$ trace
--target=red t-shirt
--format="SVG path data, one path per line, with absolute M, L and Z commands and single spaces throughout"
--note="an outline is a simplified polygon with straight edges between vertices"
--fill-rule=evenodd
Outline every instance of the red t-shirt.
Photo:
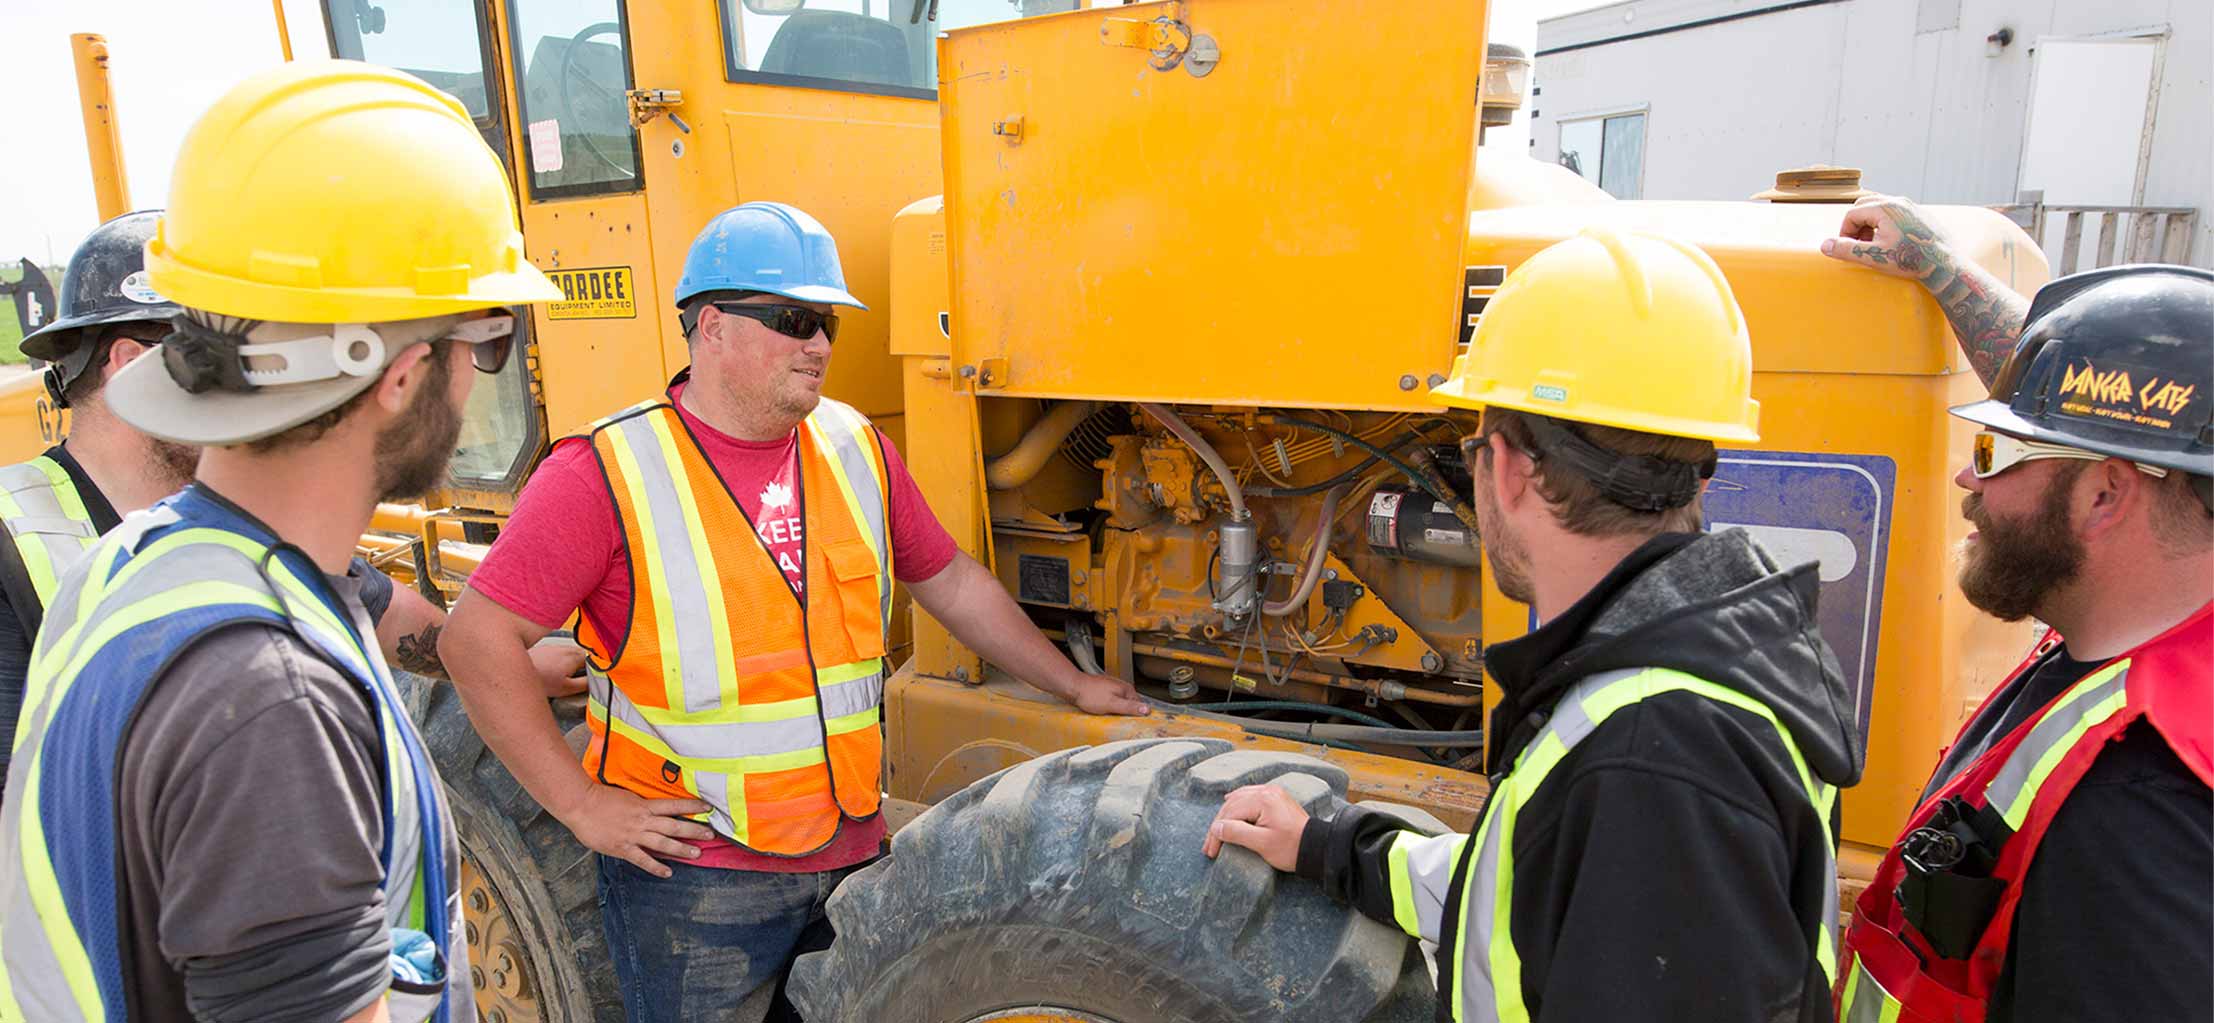
M 547 628 L 559 628 L 580 611 L 607 642 L 619 645 L 627 626 L 632 574 L 612 496 L 588 440 L 572 437 L 558 443 L 528 481 L 509 520 L 467 585 L 510 611 Z M 749 443 L 712 429 L 676 401 L 678 412 L 796 587 L 801 585 L 802 521 L 793 502 L 797 431 L 778 441 Z M 890 524 L 897 579 L 910 583 L 927 580 L 945 568 L 957 552 L 956 544 L 932 513 L 896 450 L 887 442 L 882 445 L 889 484 Z M 704 843 L 695 865 L 775 872 L 822 872 L 862 862 L 878 852 L 886 829 L 880 816 L 861 826 L 846 825 L 829 847 L 807 856 L 792 858 L 757 855 L 719 837 Z

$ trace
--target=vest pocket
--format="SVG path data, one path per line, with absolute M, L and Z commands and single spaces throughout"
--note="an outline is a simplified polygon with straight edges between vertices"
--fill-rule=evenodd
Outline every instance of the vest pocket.
M 447 987 L 447 973 L 444 952 L 422 931 L 396 927 L 392 932 L 394 947 L 389 985 L 386 997 L 391 1023 L 421 1023 L 432 1018 L 442 1001 Z
M 853 647 L 853 661 L 882 657 L 885 652 L 876 556 L 863 540 L 846 540 L 826 545 L 824 552 L 835 580 L 836 597 L 845 631 Z

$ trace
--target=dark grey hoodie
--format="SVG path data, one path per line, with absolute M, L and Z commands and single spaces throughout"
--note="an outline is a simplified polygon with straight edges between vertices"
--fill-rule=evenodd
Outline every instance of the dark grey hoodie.
M 1515 821 L 1510 931 L 1522 964 L 1523 997 L 1535 1021 L 1797 1021 L 1825 1023 L 1833 1018 L 1828 982 L 1807 941 L 1835 882 L 1831 843 L 1776 729 L 1749 712 L 1681 691 L 1649 698 L 1612 715 L 1554 768 Z M 1540 730 L 1571 685 L 1597 672 L 1634 667 L 1672 668 L 1749 695 L 1772 710 L 1815 775 L 1841 788 L 1857 782 L 1863 764 L 1841 670 L 1813 624 L 1817 582 L 1813 564 L 1783 569 L 1743 531 L 1659 536 L 1630 555 L 1574 606 L 1529 635 L 1487 648 L 1485 661 L 1503 696 L 1492 717 L 1488 765 L 1496 777 Z M 1357 810 L 1308 826 L 1298 870 L 1379 920 L 1393 920 L 1386 863 L 1394 819 Z M 1444 991 L 1459 957 L 1449 925 L 1437 957 Z M 1457 921 L 1468 864 L 1460 865 L 1444 918 Z

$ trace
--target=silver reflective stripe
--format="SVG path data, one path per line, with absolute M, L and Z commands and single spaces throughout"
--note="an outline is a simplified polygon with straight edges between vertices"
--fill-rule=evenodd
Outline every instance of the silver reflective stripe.
M 1512 770 L 1487 804 L 1480 830 L 1478 856 L 1468 882 L 1466 939 L 1461 945 L 1463 1019 L 1493 1023 L 1498 1020 L 1496 995 L 1490 955 L 1501 887 L 1500 869 L 1501 831 L 1512 829 L 1510 820 L 1530 798 L 1531 790 L 1542 778 L 1516 780 Z M 1549 739 L 1558 739 L 1565 750 L 1571 750 L 1597 727 L 1584 708 L 1584 700 L 1612 683 L 1644 673 L 1645 668 L 1631 668 L 1595 674 L 1574 685 L 1556 704 L 1554 716 L 1520 754 L 1525 759 Z
M 2125 690 L 2129 661 L 2122 661 L 2110 678 L 2097 682 L 2089 678 L 2070 691 L 2067 704 L 2047 713 L 2014 750 L 1986 788 L 1986 804 L 2012 820 L 2013 811 L 2041 761 L 2058 746 L 2072 743 L 2079 729 L 2096 722 L 2090 719 L 2096 713 L 2101 720 L 2117 708 L 2100 706 Z
M 0 488 L 6 491 L 15 513 L 0 517 L 0 525 L 19 546 L 34 544 L 43 552 L 50 575 L 42 579 L 35 565 L 25 562 L 42 601 L 50 601 L 58 584 L 97 539 L 98 532 L 88 518 L 72 517 L 57 488 L 56 479 L 36 464 L 26 462 L 0 467 Z M 81 507 L 83 502 L 79 496 L 75 502 Z
M 1844 1014 L 1840 1023 L 1882 1023 L 1888 994 L 1868 971 L 1856 956 L 1854 960 L 1853 977 L 1848 984 L 1848 1003 L 1841 1007 Z
M 738 833 L 737 824 L 730 810 L 729 775 L 718 772 L 695 772 L 690 774 L 700 799 L 710 804 L 710 825 L 719 835 L 734 836 Z
M 78 614 L 86 585 L 109 585 L 113 579 L 102 571 L 77 577 L 57 595 L 57 606 L 69 609 L 70 617 L 50 619 L 34 652 L 20 746 L 10 767 L 12 798 L 0 808 L 0 939 L 13 996 L 29 1020 L 82 1020 L 82 1015 L 65 980 L 59 956 L 31 893 L 31 874 L 23 846 L 24 814 L 37 812 L 39 788 L 29 785 L 30 773 L 41 764 L 47 726 L 70 691 L 70 680 L 100 651 L 92 644 L 103 624 L 176 590 L 215 582 L 266 595 L 271 592 L 252 556 L 215 542 L 188 541 L 139 561 L 128 562 L 131 574 Z M 387 782 L 397 776 L 402 788 L 394 792 L 397 835 L 392 876 L 386 879 L 388 913 L 404 914 L 417 870 L 421 829 L 413 795 L 414 778 L 402 756 L 397 772 L 390 767 L 397 752 L 387 752 Z M 95 549 L 105 556 L 138 544 L 146 529 L 176 521 L 166 509 L 136 519 Z M 352 655 L 353 668 L 389 685 L 380 659 L 371 646 L 367 663 Z M 448 944 L 449 962 L 467 963 L 465 945 Z M 37 856 L 50 861 L 52 845 Z M 280 605 L 296 598 L 277 593 Z M 357 629 L 367 623 L 356 615 Z M 111 1017 L 120 1009 L 106 1006 Z
M 1401 831 L 1394 837 L 1394 851 L 1401 844 L 1408 846 L 1403 858 L 1411 904 L 1411 913 L 1422 940 L 1437 943 L 1443 930 L 1444 906 L 1449 894 L 1452 876 L 1464 847 L 1461 835 L 1426 836 L 1414 831 Z
M 724 759 L 794 752 L 823 746 L 822 729 L 812 713 L 774 721 L 686 724 L 656 724 L 647 720 L 632 702 L 626 699 L 600 704 L 601 709 L 622 724 L 656 738 L 681 759 Z
M 874 437 L 873 429 L 859 412 L 842 403 L 826 398 L 820 401 L 812 417 L 819 417 L 819 427 L 810 431 L 825 440 L 828 451 L 836 460 L 854 494 L 862 515 L 861 524 L 871 537 L 878 564 L 880 599 L 880 616 L 888 633 L 891 619 L 891 550 L 886 518 L 886 498 L 871 454 L 862 447 L 865 439 Z
M 867 676 L 819 688 L 822 716 L 827 721 L 871 710 L 881 703 L 885 676 L 879 671 Z
M 663 652 L 664 672 L 668 671 L 672 653 L 681 679 L 683 710 L 696 713 L 714 710 L 722 703 L 716 636 L 701 567 L 705 553 L 693 549 L 687 515 L 690 498 L 688 481 L 680 479 L 662 447 L 656 421 L 664 417 L 649 414 L 627 419 L 613 428 L 633 457 L 639 478 L 632 483 L 643 491 L 646 500 L 642 510 L 651 520 L 643 530 L 667 592 L 668 604 L 656 608 L 656 615 L 674 634 L 676 650 Z M 678 443 L 689 443 L 688 438 L 673 438 Z
M 0 804 L 0 968 L 4 968 L 23 1021 L 51 1020 L 57 1023 L 87 1023 L 65 979 L 59 959 L 31 895 L 29 873 L 23 862 L 23 814 L 36 800 L 26 798 L 28 766 L 34 763 L 43 743 L 44 708 L 25 714 L 25 722 L 35 725 L 11 762 L 8 790 L 15 795 Z

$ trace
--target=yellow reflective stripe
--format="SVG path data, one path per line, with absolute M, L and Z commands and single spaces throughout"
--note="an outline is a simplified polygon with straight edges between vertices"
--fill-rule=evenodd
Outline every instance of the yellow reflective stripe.
M 1403 932 L 1416 937 L 1421 937 L 1420 923 L 1416 916 L 1412 881 L 1409 871 L 1408 857 L 1411 846 L 1406 840 L 1414 832 L 1402 831 L 1395 835 L 1387 854 L 1387 873 L 1389 880 L 1395 923 Z
M 42 602 L 50 603 L 58 584 L 58 579 L 48 553 L 42 540 L 36 535 L 12 536 L 8 537 L 16 547 L 37 594 Z M 0 488 L 0 518 L 16 518 L 26 514 L 10 492 Z
M 587 424 L 581 435 L 587 438 L 591 435 L 614 425 L 624 419 L 660 405 L 667 404 L 666 398 L 643 401 Z
M 72 925 L 51 861 L 36 800 L 41 785 L 44 759 L 42 755 L 33 758 L 25 775 L 25 791 L 16 798 L 35 800 L 16 812 L 21 823 L 21 865 L 33 906 L 45 936 L 84 1020 L 91 1021 L 107 1019 L 88 953 Z
M 769 723 L 812 718 L 818 713 L 818 698 L 810 696 L 789 700 L 746 705 L 727 702 L 711 711 L 695 713 L 640 705 L 633 701 L 627 701 L 640 717 L 653 725 L 678 727 L 703 725 Z
M 48 479 L 65 516 L 77 522 L 90 522 L 89 512 L 73 480 L 62 465 L 50 457 L 43 455 L 30 460 L 28 464 L 37 467 Z
M 744 774 L 777 771 L 822 764 L 826 761 L 826 751 L 821 745 L 786 753 L 716 758 L 697 757 L 691 758 L 680 757 L 657 738 L 618 719 L 603 717 L 602 722 L 612 730 L 651 752 L 688 770 L 709 771 L 726 774 Z
M 826 735 L 832 736 L 845 734 L 876 726 L 880 716 L 878 708 L 872 707 L 867 710 L 829 719 L 824 723 Z
M 22 866 L 40 921 L 70 986 L 88 1020 L 105 1019 L 87 955 L 68 918 L 44 836 L 43 823 L 33 804 L 20 812 Z M 276 609 L 275 602 L 262 593 L 226 582 L 202 581 L 164 591 L 97 618 L 98 626 L 79 655 L 68 664 L 48 699 L 59 703 L 75 685 L 84 666 L 117 635 L 168 614 L 210 604 L 241 603 Z M 45 751 L 43 746 L 29 763 L 23 798 L 36 800 L 41 789 Z
M 712 634 L 720 703 L 726 705 L 739 702 L 734 651 L 718 562 L 712 555 L 694 496 L 698 492 L 694 482 L 688 475 L 677 447 L 678 441 L 670 427 L 674 414 L 652 416 L 650 422 L 675 490 L 689 544 L 688 550 L 693 553 L 707 605 L 705 622 Z M 669 612 L 675 610 L 666 600 L 657 605 L 657 618 L 671 617 Z M 671 705 L 679 708 L 687 705 L 679 683 L 679 693 Z M 665 646 L 664 658 L 678 647 Z M 692 443 L 688 436 L 683 443 Z
M 2069 754 L 2085 733 L 2127 705 L 2127 689 L 2120 689 L 2084 709 L 2081 718 L 2037 759 L 2028 776 L 2027 780 L 2011 803 L 2002 809 L 2002 815 L 2010 828 L 2016 830 L 2021 828 L 2040 788 L 2059 763 Z M 2096 687 L 2079 683 L 2077 689 L 2068 695 L 2072 697 Z M 2063 712 L 2064 704 L 2048 712 L 2046 719 Z
M 847 664 L 816 669 L 816 681 L 818 686 L 826 686 L 854 680 L 878 673 L 882 668 L 881 660 L 872 658 Z
M 268 548 L 229 531 L 209 528 L 186 528 L 162 536 L 109 574 L 96 571 L 89 573 L 78 595 L 79 616 L 49 637 L 56 622 L 42 628 L 31 670 L 35 672 L 75 642 L 77 634 L 92 623 L 95 617 L 85 612 L 98 607 L 107 595 L 122 586 L 162 556 L 180 547 L 204 543 L 227 547 L 257 560 Z M 44 658 L 37 656 L 38 650 L 46 653 Z
M 630 503 L 641 533 L 642 549 L 630 552 L 632 557 L 643 561 L 647 586 L 652 596 L 658 649 L 664 651 L 661 664 L 664 701 L 669 707 L 685 707 L 680 659 L 666 654 L 677 649 L 676 625 L 670 613 L 672 603 L 664 568 L 659 554 L 661 525 L 653 514 L 650 496 L 646 491 L 637 453 L 632 452 L 628 430 L 610 431 L 611 445 L 630 496 Z

